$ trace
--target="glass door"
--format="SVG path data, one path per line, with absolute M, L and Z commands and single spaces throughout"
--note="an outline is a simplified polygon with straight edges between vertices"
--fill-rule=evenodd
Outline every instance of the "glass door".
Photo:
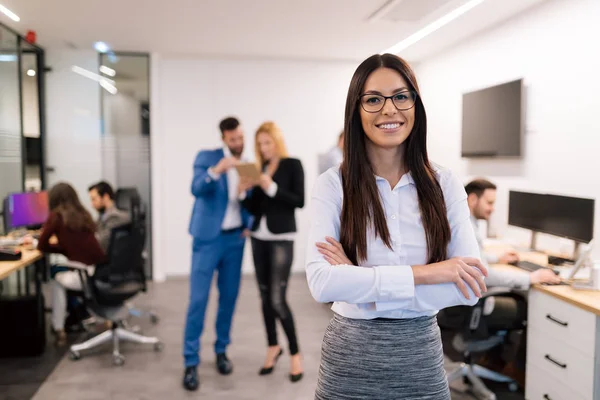
M 23 135 L 22 139 L 23 143 L 22 149 L 23 157 L 24 186 L 26 191 L 40 191 L 43 187 L 43 169 L 42 165 L 43 155 L 43 148 L 41 139 L 40 86 L 39 84 L 41 76 L 44 72 L 39 70 L 41 65 L 40 60 L 41 55 L 37 48 L 28 43 L 23 40 L 21 48 L 21 68 L 22 108 L 23 120 L 22 129 Z
M 116 52 L 100 55 L 99 72 L 104 79 L 101 92 L 102 176 L 117 189 L 136 190 L 140 197 L 143 217 L 146 227 L 146 275 L 150 280 L 152 276 L 152 229 L 150 174 L 150 110 L 149 95 L 149 58 L 147 54 Z

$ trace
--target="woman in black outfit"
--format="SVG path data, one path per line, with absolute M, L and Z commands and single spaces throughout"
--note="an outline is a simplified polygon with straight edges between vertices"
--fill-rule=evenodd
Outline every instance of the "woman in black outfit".
M 254 215 L 254 223 L 252 227 L 251 240 L 257 281 L 261 296 L 263 316 L 267 334 L 268 348 L 264 365 L 258 374 L 266 375 L 271 373 L 278 358 L 283 352 L 277 341 L 276 326 L 276 318 L 280 321 L 288 339 L 291 358 L 290 380 L 295 383 L 303 377 L 303 371 L 292 313 L 286 301 L 286 291 L 293 259 L 293 249 L 296 233 L 295 210 L 304 206 L 304 172 L 299 159 L 288 158 L 281 131 L 274 122 L 265 122 L 258 128 L 255 138 L 255 147 L 257 163 L 261 166 L 263 172 L 258 182 L 252 182 L 240 179 L 239 191 L 243 206 Z

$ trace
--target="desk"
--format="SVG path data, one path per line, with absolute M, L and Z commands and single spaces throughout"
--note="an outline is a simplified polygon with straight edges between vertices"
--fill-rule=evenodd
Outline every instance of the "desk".
M 22 259 L 15 261 L 6 261 L 0 262 L 0 283 L 14 273 L 17 279 L 17 294 L 0 293 L 0 325 L 6 324 L 12 329 L 0 330 L 0 356 L 5 357 L 33 356 L 41 354 L 45 350 L 46 340 L 46 329 L 44 303 L 41 287 L 41 275 L 44 269 L 44 258 L 42 253 L 37 250 L 33 250 L 22 248 Z M 34 265 L 35 298 L 30 295 L 30 275 L 25 268 Z M 25 272 L 25 289 L 23 298 L 21 270 Z
M 569 286 L 559 285 L 555 286 L 535 285 L 530 290 L 528 302 L 527 354 L 526 377 L 526 399 L 531 400 L 545 399 L 592 400 L 600 400 L 600 291 L 582 290 L 574 289 Z M 523 253 L 520 258 L 543 265 L 547 265 L 547 257 L 539 253 Z M 495 265 L 491 267 L 513 270 L 520 273 L 528 273 L 518 268 L 508 265 Z
M 9 275 L 30 265 L 33 264 L 39 260 L 42 259 L 43 255 L 40 251 L 36 250 L 22 250 L 22 256 L 21 260 L 13 261 L 4 261 L 0 262 L 0 280 L 4 279 Z

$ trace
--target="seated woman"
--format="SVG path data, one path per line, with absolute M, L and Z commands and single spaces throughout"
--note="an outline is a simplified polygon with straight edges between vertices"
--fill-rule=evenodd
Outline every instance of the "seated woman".
M 49 190 L 49 202 L 50 214 L 42 229 L 37 248 L 42 252 L 63 254 L 71 261 L 79 262 L 90 266 L 104 262 L 106 257 L 95 236 L 95 224 L 90 214 L 82 205 L 73 187 L 66 183 L 58 183 Z M 51 282 L 52 292 L 52 326 L 55 333 L 57 345 L 64 345 L 66 341 L 66 335 L 64 329 L 66 314 L 66 290 L 82 290 L 81 282 L 78 271 L 63 271 L 57 272 Z

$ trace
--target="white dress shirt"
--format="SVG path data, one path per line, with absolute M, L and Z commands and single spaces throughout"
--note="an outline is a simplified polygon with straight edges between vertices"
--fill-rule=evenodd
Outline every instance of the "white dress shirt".
M 367 260 L 362 262 L 360 266 L 344 265 L 331 266 L 318 251 L 315 242 L 325 242 L 325 237 L 329 236 L 339 241 L 340 235 L 340 220 L 343 192 L 339 168 L 332 168 L 319 177 L 313 191 L 311 210 L 311 224 L 307 246 L 306 267 L 309 288 L 314 298 L 320 302 L 334 302 L 331 310 L 345 317 L 357 319 L 392 318 L 400 319 L 435 315 L 440 309 L 456 305 L 473 305 L 479 300 L 469 287 L 470 299 L 466 299 L 454 283 L 427 285 L 415 285 L 411 266 L 427 264 L 427 249 L 425 233 L 420 214 L 416 187 L 410 173 L 404 175 L 393 190 L 384 178 L 375 177 L 386 217 L 393 249 L 387 248 L 380 238 L 374 238 L 373 232 L 368 232 L 367 245 Z M 451 232 L 451 240 L 448 246 L 448 258 L 459 256 L 480 258 L 479 249 L 470 219 L 467 197 L 462 183 L 447 170 L 436 166 L 436 173 L 444 195 Z
M 241 206 L 237 195 L 239 176 L 235 168 L 230 168 L 227 172 L 228 203 L 224 217 L 221 226 L 223 230 L 233 229 L 242 227 Z M 212 168 L 209 168 L 207 172 L 210 177 L 214 180 L 218 180 L 220 178 L 220 174 L 215 173 Z M 226 145 L 223 149 L 225 158 L 232 156 L 231 152 Z

